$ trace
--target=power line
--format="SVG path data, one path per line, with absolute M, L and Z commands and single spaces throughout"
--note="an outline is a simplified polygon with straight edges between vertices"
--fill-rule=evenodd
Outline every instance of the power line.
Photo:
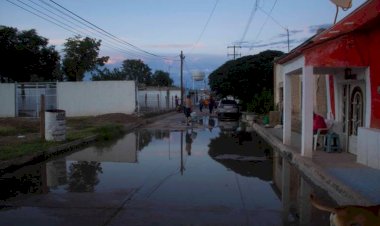
M 116 39 L 142 52 L 152 56 L 161 58 L 165 59 L 169 59 L 168 57 L 160 56 L 156 54 L 146 51 L 128 42 L 123 40 L 108 32 L 94 24 L 83 18 L 71 11 L 64 7 L 52 0 L 49 1 L 51 2 L 63 9 L 75 16 L 89 24 L 94 27 Z
M 37 8 L 20 0 L 16 0 L 23 5 L 21 5 L 9 0 L 6 1 L 34 15 L 59 27 L 76 35 L 82 36 L 81 35 L 93 37 L 94 39 L 93 35 L 98 36 L 101 35 L 104 42 L 107 43 L 108 41 L 108 45 L 103 45 L 105 46 L 123 53 L 140 57 L 144 56 L 157 58 L 165 60 L 175 60 L 175 59 L 168 57 L 157 55 L 144 50 L 132 44 L 121 39 L 88 21 L 55 2 L 51 0 L 50 1 L 59 7 L 59 8 L 44 1 L 38 0 L 43 3 L 47 6 L 60 13 L 54 12 L 46 7 L 33 1 L 28 1 L 41 8 L 37 10 Z M 70 19 L 70 21 L 62 16 L 63 15 Z M 92 35 L 88 35 L 90 32 Z M 76 17 L 70 16 L 72 15 Z M 51 15 L 47 14 L 50 13 Z
M 217 6 L 219 2 L 219 0 L 216 0 L 216 1 L 212 10 L 202 30 L 197 40 L 193 45 L 192 49 L 189 51 L 192 51 L 199 42 L 203 35 L 212 17 Z
M 38 13 L 36 13 L 17 4 L 9 1 L 7 0 L 9 2 L 23 9 L 28 12 L 32 13 L 32 14 L 41 18 L 42 19 L 52 23 L 74 34 L 74 35 L 78 35 L 85 34 L 83 35 L 88 36 L 91 38 L 96 38 L 90 35 L 89 35 L 66 23 L 65 22 L 68 22 L 72 24 L 71 22 L 64 19 L 66 21 L 64 22 L 63 22 L 57 19 L 26 3 L 19 0 L 16 0 L 19 2 L 29 8 L 37 12 Z M 128 50 L 128 51 L 118 46 L 115 46 L 115 44 L 111 43 L 106 40 L 102 40 L 106 43 L 103 45 L 109 48 L 125 53 L 129 55 L 131 54 L 137 56 L 142 56 L 142 54 L 133 53 Z M 44 7 L 32 1 L 29 2 L 31 2 L 38 6 L 59 17 L 62 18 L 62 17 L 49 10 L 48 10 Z M 94 34 L 94 32 L 92 32 L 86 29 L 87 28 L 80 27 L 80 28 L 85 30 Z
M 254 5 L 252 9 L 248 20 L 244 31 L 242 36 L 240 40 L 240 42 L 241 44 L 244 40 L 250 25 L 253 19 L 253 17 L 254 17 L 258 7 L 258 0 L 255 0 L 255 1 Z
M 263 10 L 261 9 L 263 8 L 259 7 L 258 8 L 267 15 L 267 18 L 266 19 L 259 30 L 259 31 L 255 39 L 257 40 L 261 33 L 263 29 L 269 18 L 272 18 L 273 21 L 274 20 L 273 17 L 271 15 L 272 12 L 274 8 L 277 3 L 278 0 L 275 0 L 275 1 L 269 13 L 267 13 Z M 282 27 L 279 23 L 278 24 Z
M 268 13 L 262 9 L 262 8 L 258 6 L 258 7 L 261 11 L 267 15 L 267 18 L 260 29 L 259 33 L 257 34 L 256 39 L 257 40 L 259 35 L 260 35 L 264 26 L 269 18 L 286 31 L 287 36 L 288 52 L 290 51 L 289 34 L 289 29 L 285 27 L 272 17 L 271 14 L 273 10 L 276 5 L 278 0 L 276 0 L 273 5 L 269 13 Z

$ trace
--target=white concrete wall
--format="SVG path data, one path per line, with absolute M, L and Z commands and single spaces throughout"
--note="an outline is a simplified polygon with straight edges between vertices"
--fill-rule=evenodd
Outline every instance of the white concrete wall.
M 16 115 L 16 105 L 15 84 L 13 83 L 0 83 L 0 117 L 15 117 Z
M 110 113 L 121 113 L 130 114 L 134 112 L 136 106 L 135 99 L 135 85 L 134 81 L 90 81 L 86 82 L 61 82 L 57 84 L 57 106 L 58 108 L 66 111 L 66 117 L 81 116 L 92 116 Z
M 358 135 L 357 158 L 357 162 L 380 170 L 380 129 L 373 129 L 361 127 L 359 127 L 358 130 Z

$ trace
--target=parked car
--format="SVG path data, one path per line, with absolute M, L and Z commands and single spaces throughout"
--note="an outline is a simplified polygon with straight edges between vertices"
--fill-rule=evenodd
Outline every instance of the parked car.
M 216 110 L 217 115 L 220 120 L 227 119 L 239 119 L 240 115 L 240 112 L 239 107 L 236 101 L 235 100 L 223 99 L 225 100 L 220 100 Z

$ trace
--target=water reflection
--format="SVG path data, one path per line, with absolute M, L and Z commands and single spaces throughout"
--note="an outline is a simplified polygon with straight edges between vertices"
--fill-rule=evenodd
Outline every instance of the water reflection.
M 94 187 L 99 183 L 98 174 L 98 173 L 102 173 L 102 168 L 100 163 L 98 162 L 90 161 L 92 162 L 84 161 L 80 161 L 78 162 L 74 162 L 70 164 L 68 175 L 68 185 L 66 189 L 71 192 L 92 192 L 94 191 Z
M 308 196 L 312 191 L 319 197 L 325 197 L 324 201 L 333 202 L 324 191 L 320 190 L 304 177 L 255 133 L 250 131 L 238 122 L 219 122 L 214 118 L 202 118 L 201 127 L 189 128 L 182 131 L 154 130 L 138 130 L 110 144 L 93 146 L 55 160 L 33 166 L 25 167 L 15 172 L 1 176 L 0 184 L 2 189 L 0 205 L 12 205 L 12 198 L 22 199 L 23 195 L 33 195 L 53 193 L 62 195 L 56 201 L 52 195 L 49 200 L 52 206 L 59 205 L 61 199 L 69 199 L 74 192 L 88 193 L 94 197 L 112 193 L 116 200 L 125 200 L 125 196 L 118 196 L 136 188 L 138 194 L 133 197 L 134 204 L 141 203 L 138 215 L 149 221 L 149 217 L 145 217 L 144 204 L 149 199 L 149 205 L 157 205 L 157 209 L 169 207 L 168 216 L 175 206 L 178 215 L 194 216 L 194 212 L 213 219 L 230 219 L 226 213 L 233 213 L 236 218 L 225 222 L 232 222 L 236 224 L 224 223 L 230 225 L 327 225 L 329 214 L 313 209 L 308 201 Z M 190 225 L 195 217 L 188 217 Z M 0 210 L 0 220 L 4 216 Z
M 319 197 L 323 197 L 324 201 L 334 205 L 336 204 L 328 195 L 327 193 L 316 186 L 309 180 L 300 174 L 300 172 L 285 159 L 280 156 L 278 152 L 274 152 L 275 156 L 275 160 L 273 163 L 273 181 L 275 189 L 279 191 L 279 196 L 281 200 L 283 212 L 282 219 L 283 217 L 283 225 L 309 225 L 314 226 L 325 225 L 329 225 L 329 214 L 318 210 L 312 207 L 309 198 L 310 193 L 315 193 Z
M 197 133 L 192 129 L 187 129 L 186 131 L 185 140 L 186 144 L 185 149 L 187 153 L 187 155 L 191 156 L 191 150 L 192 146 L 191 148 L 193 142 L 197 135 Z
M 46 173 L 45 163 L 37 166 L 33 165 L 34 166 L 27 166 L 20 169 L 13 173 L 7 174 L 2 175 L 0 179 L 0 185 L 1 189 L 0 196 L 0 200 L 6 200 L 10 198 L 14 198 L 19 196 L 23 196 L 33 194 L 42 194 L 48 192 Z
M 235 131 L 228 131 L 227 134 L 222 132 L 219 136 L 210 141 L 208 153 L 214 160 L 222 164 L 229 169 L 243 176 L 256 177 L 269 182 L 272 178 L 272 174 L 271 147 L 267 144 L 255 133 L 252 134 L 245 131 Z M 247 142 L 243 143 L 243 140 Z

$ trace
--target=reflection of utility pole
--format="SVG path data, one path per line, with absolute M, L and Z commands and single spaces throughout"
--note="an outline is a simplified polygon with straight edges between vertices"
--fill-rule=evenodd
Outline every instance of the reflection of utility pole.
M 138 94 L 139 90 L 138 86 L 139 86 L 138 78 L 136 75 L 135 82 L 135 99 L 136 109 L 136 113 L 139 114 L 140 112 L 140 108 L 138 98 L 139 98 Z
M 234 46 L 229 46 L 226 48 L 233 48 L 233 54 L 226 54 L 228 55 L 226 56 L 231 56 L 232 55 L 234 60 L 236 59 L 236 56 L 241 56 L 241 54 L 237 54 L 236 51 L 237 48 L 241 48 L 241 46 L 232 45 Z
M 181 62 L 180 76 L 181 88 L 181 104 L 183 107 L 183 61 L 185 58 L 182 51 L 181 52 L 180 56 Z
M 181 140 L 180 155 L 181 158 L 179 159 L 181 160 L 180 165 L 180 171 L 182 176 L 183 174 L 184 169 L 183 160 L 183 131 L 181 131 Z

